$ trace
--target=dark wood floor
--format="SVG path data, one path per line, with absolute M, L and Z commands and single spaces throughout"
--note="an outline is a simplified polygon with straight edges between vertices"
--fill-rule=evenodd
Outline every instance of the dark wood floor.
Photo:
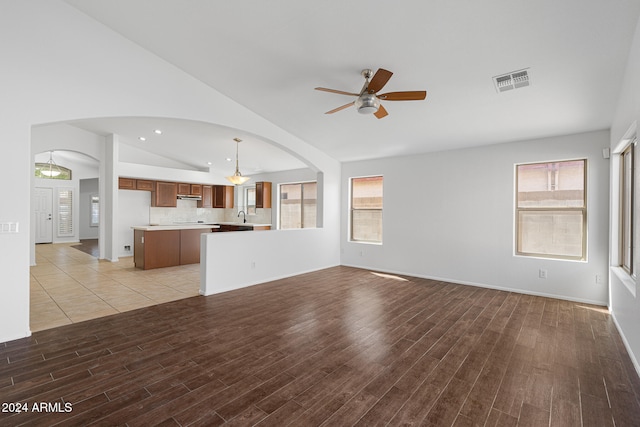
M 503 426 L 638 426 L 640 421 L 640 382 L 609 314 L 603 307 L 413 278 L 399 278 L 346 267 L 338 267 L 214 296 L 192 298 L 36 333 L 31 337 L 0 345 L 0 401 L 5 411 L 16 408 L 11 403 L 27 404 L 28 413 L 0 413 L 0 425 L 189 425 L 219 425 L 370 426 L 374 425 Z
M 84 239 L 80 240 L 79 244 L 71 246 L 75 249 L 79 250 L 95 257 L 99 257 L 99 248 L 98 244 L 99 240 L 97 239 Z

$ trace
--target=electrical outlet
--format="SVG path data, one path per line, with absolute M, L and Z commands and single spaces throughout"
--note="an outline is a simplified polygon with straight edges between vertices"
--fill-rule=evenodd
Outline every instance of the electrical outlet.
M 252 261 L 251 264 L 251 268 L 254 269 L 255 269 L 256 265 L 255 261 Z
M 598 274 L 596 274 L 595 279 L 596 284 L 603 284 L 603 280 L 602 275 Z
M 124 248 L 125 251 L 131 251 L 131 246 L 129 245 L 125 245 Z
M 543 269 L 539 269 L 539 278 L 542 279 L 547 279 L 547 270 Z
M 363 257 L 363 251 L 360 251 L 359 253 L 360 257 Z

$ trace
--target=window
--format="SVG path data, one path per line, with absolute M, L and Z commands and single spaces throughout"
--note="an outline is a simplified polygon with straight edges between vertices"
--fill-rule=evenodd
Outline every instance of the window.
M 58 236 L 63 237 L 74 236 L 73 225 L 72 211 L 73 209 L 73 189 L 60 188 L 58 191 Z
M 93 227 L 98 227 L 99 225 L 99 196 L 97 195 L 91 195 L 90 200 L 90 226 Z
M 524 255 L 563 259 L 586 260 L 586 160 L 579 160 L 517 165 L 516 170 L 516 185 L 517 189 L 516 206 L 516 254 Z
M 35 163 L 35 177 L 45 179 L 72 180 L 72 173 L 71 169 L 66 168 L 62 166 L 58 166 L 52 167 L 51 163 Z
M 280 229 L 309 228 L 316 228 L 317 200 L 317 182 L 306 182 L 300 183 L 282 184 L 279 186 L 280 190 L 279 208 L 280 216 Z
M 245 190 L 245 206 L 247 215 L 256 215 L 256 191 L 255 187 L 246 187 Z
M 350 216 L 350 240 L 359 242 L 382 243 L 383 191 L 383 176 L 374 176 L 368 177 L 351 178 L 351 185 Z
M 620 255 L 619 265 L 630 275 L 635 275 L 633 263 L 634 229 L 633 225 L 634 219 L 634 180 L 635 174 L 634 161 L 635 139 L 630 145 L 626 147 L 620 155 L 620 223 L 619 229 Z

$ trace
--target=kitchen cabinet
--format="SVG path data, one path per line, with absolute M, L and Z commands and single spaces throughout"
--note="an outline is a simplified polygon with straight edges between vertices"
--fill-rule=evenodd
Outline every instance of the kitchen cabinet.
M 199 263 L 200 261 L 200 242 L 202 233 L 208 233 L 218 228 L 198 228 L 163 230 L 150 230 L 134 229 L 134 264 L 136 268 L 141 268 L 145 270 L 159 268 L 181 265 Z
M 145 269 L 144 270 L 180 265 L 180 236 L 181 230 L 148 231 L 138 230 L 134 230 L 134 261 L 135 267 Z
M 272 182 L 256 182 L 256 190 L 255 194 L 256 204 L 256 208 L 271 208 L 272 206 L 271 196 L 272 188 Z
M 178 185 L 174 182 L 163 182 L 157 181 L 155 184 L 155 190 L 152 194 L 151 201 L 153 207 L 176 207 L 177 203 Z
M 202 184 L 190 184 L 190 195 L 201 196 L 202 194 Z
M 210 229 L 202 230 L 204 229 L 186 229 L 184 230 L 180 230 L 180 265 L 199 263 L 200 261 L 200 248 L 201 234 L 210 232 Z
M 213 208 L 234 208 L 234 186 L 223 186 L 217 185 L 213 187 Z
M 136 189 L 138 190 L 149 191 L 153 191 L 154 185 L 154 181 L 137 179 L 136 182 Z
M 122 177 L 118 177 L 118 188 L 120 189 L 124 189 L 135 190 L 136 188 L 136 179 Z
M 182 195 L 190 195 L 191 187 L 192 186 L 188 183 L 178 183 L 177 186 L 177 194 Z
M 123 177 L 118 177 L 118 188 L 121 189 L 136 190 L 153 191 L 154 185 L 154 181 L 148 180 L 131 178 Z
M 209 185 L 202 185 L 202 190 L 201 199 L 197 203 L 198 208 L 213 208 L 213 186 Z

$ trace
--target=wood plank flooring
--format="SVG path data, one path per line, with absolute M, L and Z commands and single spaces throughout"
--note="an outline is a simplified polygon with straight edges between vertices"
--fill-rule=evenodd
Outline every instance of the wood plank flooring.
M 0 425 L 88 425 L 169 426 L 184 425 L 362 426 L 385 425 L 484 426 L 639 426 L 640 414 L 640 381 L 606 308 L 571 302 L 408 277 L 401 277 L 345 267 L 337 267 L 209 297 L 195 297 L 39 332 L 28 338 L 0 344 Z M 26 405 L 26 412 L 14 413 L 17 403 Z

